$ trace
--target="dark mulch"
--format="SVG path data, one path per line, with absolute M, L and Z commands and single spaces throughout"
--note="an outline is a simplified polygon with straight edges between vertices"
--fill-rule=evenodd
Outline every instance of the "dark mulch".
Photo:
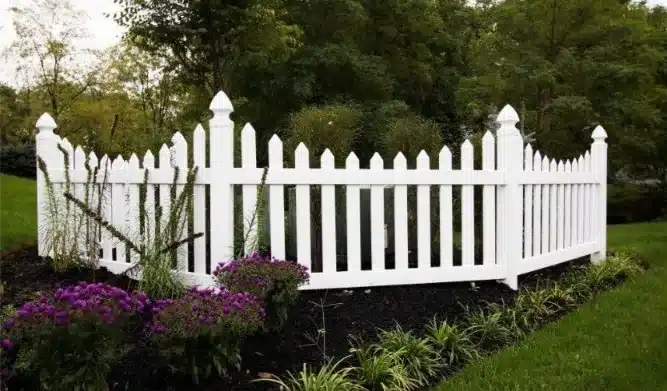
M 461 304 L 480 305 L 486 302 L 511 302 L 516 294 L 502 283 L 489 281 L 475 283 L 453 283 L 356 289 L 352 290 L 303 291 L 281 335 L 266 335 L 247 342 L 242 372 L 223 382 L 219 381 L 197 386 L 196 390 L 269 390 L 268 383 L 247 383 L 261 372 L 284 374 L 286 370 L 296 371 L 301 369 L 304 363 L 318 365 L 323 361 L 324 355 L 341 358 L 348 354 L 350 334 L 371 340 L 375 337 L 378 328 L 391 328 L 397 323 L 407 330 L 422 331 L 428 320 L 435 316 L 441 319 L 455 319 L 464 312 Z M 4 284 L 3 304 L 20 304 L 35 297 L 35 292 L 45 292 L 63 285 L 83 280 L 109 283 L 127 289 L 133 283 L 129 278 L 112 274 L 107 269 L 69 271 L 65 273 L 55 273 L 44 260 L 37 256 L 34 247 L 1 255 L 0 276 Z M 111 376 L 110 383 L 114 389 L 148 390 L 189 390 L 193 387 L 189 379 L 177 379 L 166 373 L 150 372 L 150 363 L 153 359 L 141 341 L 134 341 L 138 347 Z M 519 281 L 522 286 L 533 285 L 540 279 L 559 279 L 569 265 L 564 264 L 522 276 Z M 321 333 L 319 341 L 313 341 L 321 328 L 326 330 L 326 345 Z M 579 259 L 575 263 L 585 263 L 587 259 Z M 30 389 L 18 387 L 13 389 Z

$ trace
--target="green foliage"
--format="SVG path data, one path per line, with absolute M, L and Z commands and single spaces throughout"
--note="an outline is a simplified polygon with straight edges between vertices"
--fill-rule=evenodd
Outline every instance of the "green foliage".
M 470 338 L 481 351 L 490 351 L 509 344 L 519 338 L 522 334 L 516 321 L 516 312 L 503 304 L 501 305 L 491 305 L 487 308 L 478 308 L 473 310 L 469 308 L 465 308 L 467 324 L 468 324 L 466 331 Z
M 549 287 L 541 288 L 538 284 L 535 288 L 520 291 L 515 300 L 514 307 L 519 315 L 519 325 L 524 329 L 529 330 L 533 330 L 550 317 L 562 310 L 559 300 L 565 299 L 566 303 L 574 298 L 566 293 L 568 292 L 560 288 L 553 290 Z M 554 296 L 554 292 L 561 295 L 558 298 Z
M 420 386 L 425 386 L 433 377 L 437 375 L 442 366 L 442 359 L 435 348 L 430 344 L 428 339 L 415 336 L 411 331 L 403 331 L 399 324 L 392 330 L 381 330 L 379 334 L 379 346 L 383 352 L 396 354 L 405 368 L 409 378 L 414 380 Z
M 3 174 L 0 175 L 0 252 L 2 252 L 23 246 L 36 243 L 37 235 L 37 218 L 36 185 L 35 181 Z
M 467 334 L 466 330 L 461 328 L 455 324 L 450 324 L 445 320 L 440 322 L 434 317 L 427 326 L 427 337 L 439 352 L 439 353 L 446 361 L 448 365 L 464 364 L 477 358 L 479 354 L 474 344 Z
M 620 224 L 647 221 L 651 221 L 664 216 L 667 211 L 667 193 L 664 186 L 656 185 L 647 185 L 626 183 L 608 184 L 607 207 L 607 220 L 608 224 Z
M 586 296 L 594 293 L 635 275 L 641 272 L 642 268 L 639 265 L 633 258 L 626 254 L 621 253 L 608 258 L 597 264 L 591 264 L 581 268 L 577 271 L 573 277 L 573 286 L 579 293 Z
M 273 375 L 266 378 L 261 378 L 253 381 L 262 382 L 270 382 L 280 386 L 280 389 L 286 391 L 364 391 L 364 387 L 353 380 L 353 368 L 339 368 L 341 363 L 346 359 L 344 358 L 337 362 L 329 362 L 324 365 L 316 372 L 313 371 L 304 364 L 303 369 L 298 374 L 288 373 L 287 379 L 283 380 Z
M 36 161 L 35 148 L 34 144 L 24 143 L 26 144 L 5 145 L 0 146 L 0 172 L 16 176 L 34 179 L 36 176 L 35 159 Z
M 371 391 L 408 391 L 417 388 L 418 384 L 416 380 L 411 378 L 401 359 L 401 355 L 403 351 L 394 352 L 386 351 L 376 345 L 366 345 L 360 343 L 351 349 L 351 354 L 352 352 L 358 362 L 358 366 L 354 368 L 355 377 L 364 388 Z

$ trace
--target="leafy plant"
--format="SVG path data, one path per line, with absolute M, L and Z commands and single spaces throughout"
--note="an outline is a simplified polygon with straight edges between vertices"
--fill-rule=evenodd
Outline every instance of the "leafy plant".
M 280 328 L 287 318 L 288 311 L 294 303 L 298 295 L 298 288 L 310 279 L 306 267 L 294 262 L 274 259 L 256 252 L 246 257 L 219 264 L 213 273 L 220 285 L 233 292 L 248 292 L 260 298 L 266 305 L 267 320 L 266 324 L 268 328 L 274 330 Z
M 441 356 L 445 359 L 448 365 L 452 365 L 458 363 L 463 363 L 474 360 L 479 356 L 477 349 L 467 334 L 466 330 L 460 329 L 457 325 L 448 323 L 446 320 L 440 322 L 434 317 L 427 327 L 427 337 L 436 348 Z
M 134 320 L 138 320 L 149 303 L 146 295 L 140 291 L 131 295 L 122 289 L 104 284 L 90 284 L 82 282 L 77 285 L 61 288 L 51 295 L 43 295 L 39 300 L 26 303 L 4 324 L 2 348 L 5 352 L 2 359 L 14 361 L 3 365 L 11 368 L 16 372 L 31 373 L 38 377 L 43 389 L 56 390 L 97 390 L 104 391 L 108 389 L 105 378 L 112 365 L 122 359 L 125 350 L 122 345 L 122 337 Z
M 364 387 L 355 381 L 352 376 L 354 368 L 344 368 L 340 369 L 340 364 L 347 358 L 344 358 L 335 363 L 330 361 L 321 367 L 317 373 L 309 369 L 305 363 L 303 369 L 296 375 L 290 372 L 287 375 L 287 379 L 283 380 L 274 375 L 254 380 L 254 382 L 270 382 L 276 384 L 284 391 L 364 391 Z
M 434 377 L 442 367 L 442 359 L 436 349 L 430 344 L 428 339 L 415 336 L 411 331 L 403 331 L 399 324 L 392 330 L 381 330 L 379 336 L 379 346 L 383 351 L 396 354 L 405 368 L 409 377 L 421 386 L 427 385 L 430 379 Z
M 608 258 L 598 264 L 593 264 L 587 265 L 579 269 L 570 281 L 571 286 L 578 290 L 579 294 L 588 295 L 603 289 L 623 279 L 640 273 L 642 269 L 638 263 L 632 258 L 626 254 L 618 254 Z
M 418 386 L 418 382 L 410 376 L 401 359 L 403 349 L 396 352 L 385 351 L 377 345 L 365 345 L 360 342 L 349 351 L 355 355 L 359 365 L 353 369 L 355 376 L 360 384 L 366 389 L 372 391 L 406 391 L 414 389 Z
M 521 290 L 517 296 L 514 305 L 514 309 L 519 315 L 519 326 L 528 330 L 533 330 L 542 322 L 563 309 L 560 304 L 553 295 L 553 291 L 547 287 L 541 289 L 539 285 L 534 288 Z
M 469 326 L 465 331 L 478 348 L 484 351 L 490 351 L 497 347 L 507 345 L 521 335 L 521 333 L 515 320 L 515 313 L 507 311 L 508 307 L 504 305 L 490 306 L 487 309 L 479 308 L 475 310 L 465 309 Z
M 213 374 L 224 375 L 235 369 L 239 371 L 241 363 L 240 348 L 244 339 L 260 328 L 264 317 L 264 311 L 256 297 L 248 293 L 236 293 L 225 290 L 198 290 L 192 287 L 183 298 L 158 300 L 153 307 L 153 320 L 145 327 L 159 355 L 174 372 L 191 375 L 197 385 L 201 377 L 207 377 Z

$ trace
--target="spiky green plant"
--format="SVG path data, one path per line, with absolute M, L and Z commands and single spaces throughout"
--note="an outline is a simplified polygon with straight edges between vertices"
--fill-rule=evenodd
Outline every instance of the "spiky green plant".
M 411 378 L 401 359 L 401 355 L 405 353 L 402 349 L 397 352 L 386 351 L 376 345 L 368 345 L 358 340 L 355 345 L 350 350 L 358 361 L 358 365 L 354 370 L 355 377 L 364 388 L 371 391 L 407 391 L 412 390 L 418 387 L 418 383 L 415 379 Z
M 455 324 L 449 323 L 445 320 L 440 322 L 434 317 L 427 326 L 427 337 L 445 360 L 448 366 L 471 361 L 480 356 L 474 344 L 465 331 Z
M 479 308 L 472 310 L 467 307 L 465 309 L 468 325 L 466 332 L 477 347 L 483 351 L 490 351 L 496 348 L 504 346 L 512 342 L 521 336 L 521 332 L 515 319 L 515 313 L 506 311 L 509 307 L 503 305 L 492 305 L 486 308 Z
M 405 331 L 397 324 L 393 330 L 380 330 L 378 345 L 383 351 L 396 354 L 407 371 L 409 378 L 414 380 L 420 386 L 427 385 L 431 379 L 435 377 L 443 367 L 442 359 L 436 349 L 430 345 L 429 340 L 425 338 L 419 338 L 410 331 Z
M 253 380 L 253 382 L 269 382 L 278 385 L 282 391 L 364 391 L 364 387 L 355 381 L 352 376 L 354 368 L 340 368 L 342 362 L 348 358 L 344 358 L 335 363 L 330 361 L 323 366 L 316 372 L 312 371 L 305 363 L 303 369 L 296 375 L 289 371 L 285 380 L 273 375 L 268 375 L 270 377 Z

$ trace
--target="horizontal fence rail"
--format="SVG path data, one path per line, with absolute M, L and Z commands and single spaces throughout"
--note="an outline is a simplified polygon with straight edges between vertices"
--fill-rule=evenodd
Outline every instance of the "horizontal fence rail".
M 96 206 L 103 217 L 125 236 L 142 242 L 172 223 L 167 218 L 183 194 L 187 211 L 178 215 L 176 239 L 187 242 L 174 252 L 174 269 L 188 285 L 213 286 L 211 273 L 220 262 L 260 249 L 279 259 L 292 259 L 311 269 L 311 282 L 302 289 L 322 289 L 486 280 L 500 280 L 517 290 L 519 275 L 588 255 L 597 263 L 605 257 L 606 185 L 607 155 L 606 132 L 599 125 L 593 132 L 591 149 L 575 159 L 563 161 L 550 158 L 524 144 L 516 125 L 519 117 L 509 105 L 498 114 L 499 130 L 485 133 L 478 151 L 469 140 L 460 145 L 458 169 L 453 169 L 452 151 L 445 145 L 436 157 L 422 151 L 412 163 L 401 153 L 386 161 L 377 153 L 370 159 L 369 168 L 360 168 L 359 158 L 352 152 L 340 167 L 335 164 L 335 157 L 328 148 L 315 162 L 303 142 L 293 151 L 285 151 L 281 139 L 275 134 L 268 143 L 268 167 L 257 167 L 256 131 L 248 123 L 241 132 L 241 165 L 234 166 L 234 123 L 228 118 L 234 108 L 222 91 L 213 99 L 208 132 L 198 124 L 189 142 L 178 131 L 154 156 L 152 152 L 113 159 L 105 155 L 99 158 L 53 133 L 57 125 L 47 113 L 37 121 L 37 154 L 47 167 L 46 174 L 38 169 L 38 192 L 39 250 L 42 257 L 54 253 L 48 233 L 55 231 L 47 182 L 51 183 L 57 203 L 68 205 L 63 195 L 67 190 L 77 199 Z M 131 270 L 140 277 L 139 254 L 109 231 L 86 223 L 80 246 L 83 252 L 92 237 L 99 245 L 99 264 L 118 274 Z M 188 175 L 195 173 L 191 194 L 185 193 Z M 77 219 L 68 215 L 66 223 L 76 230 Z M 481 169 L 475 169 L 475 153 L 481 154 Z M 285 166 L 286 159 L 294 162 L 293 168 Z

